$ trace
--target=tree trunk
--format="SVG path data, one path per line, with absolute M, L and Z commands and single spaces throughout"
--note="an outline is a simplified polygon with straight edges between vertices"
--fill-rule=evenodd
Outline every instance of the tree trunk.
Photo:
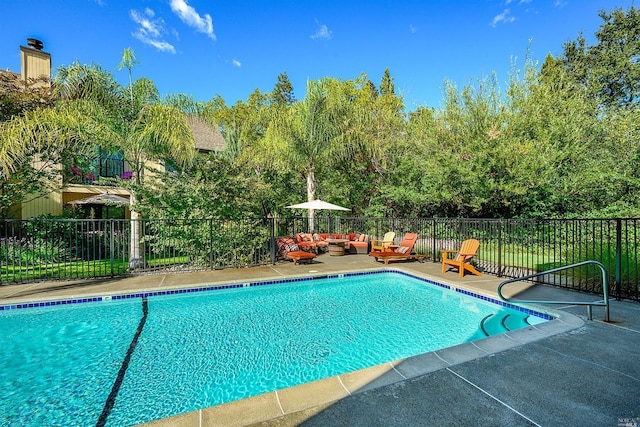
M 141 219 L 140 214 L 132 209 L 130 209 L 131 216 L 130 239 L 129 264 L 129 269 L 132 270 L 140 269 L 145 267 L 144 252 L 142 249 L 141 234 Z M 130 197 L 130 207 L 134 205 L 135 201 L 135 197 L 133 192 Z
M 307 200 L 310 202 L 315 200 L 316 188 L 316 183 L 315 179 L 314 168 L 310 167 L 307 174 Z M 314 229 L 315 209 L 309 209 L 309 232 L 314 234 Z

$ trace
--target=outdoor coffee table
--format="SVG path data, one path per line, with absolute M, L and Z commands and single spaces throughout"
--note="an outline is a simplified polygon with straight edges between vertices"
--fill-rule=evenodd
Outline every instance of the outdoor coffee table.
M 345 244 L 350 240 L 344 239 L 326 239 L 325 241 L 329 243 L 328 251 L 330 256 L 341 256 L 345 255 Z

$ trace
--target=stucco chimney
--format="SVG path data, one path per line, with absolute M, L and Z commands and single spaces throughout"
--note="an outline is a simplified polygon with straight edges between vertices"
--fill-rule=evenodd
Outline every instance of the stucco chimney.
M 21 76 L 24 81 L 31 79 L 36 79 L 42 77 L 49 79 L 51 78 L 51 55 L 43 50 L 43 43 L 41 40 L 34 38 L 28 38 L 27 41 L 28 46 L 20 46 L 21 60 Z

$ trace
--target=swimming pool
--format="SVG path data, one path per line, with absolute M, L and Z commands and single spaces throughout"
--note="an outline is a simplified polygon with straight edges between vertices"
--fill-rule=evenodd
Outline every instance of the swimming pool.
M 381 272 L 295 280 L 237 284 L 207 288 L 125 295 L 50 303 L 4 306 L 0 318 L 0 424 L 32 425 L 77 424 L 130 425 L 222 403 L 450 346 L 548 320 L 548 315 L 493 301 L 485 301 L 450 289 L 446 286 L 397 272 Z

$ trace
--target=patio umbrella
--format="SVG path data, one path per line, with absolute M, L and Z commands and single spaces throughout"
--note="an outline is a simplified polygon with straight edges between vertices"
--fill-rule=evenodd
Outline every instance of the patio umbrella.
M 106 193 L 102 193 L 104 194 L 99 194 L 80 199 L 72 200 L 67 204 L 78 206 L 101 206 L 95 210 L 99 210 L 100 218 L 102 215 L 102 206 L 106 206 L 106 214 L 109 218 L 109 207 L 116 205 L 129 205 L 130 203 L 129 199 L 112 194 Z
M 128 205 L 130 203 L 129 199 L 108 193 L 104 193 L 80 199 L 70 201 L 68 204 L 75 205 L 96 205 L 119 204 L 124 204 Z
M 286 208 L 296 209 L 297 208 L 302 209 L 325 210 L 337 210 L 350 211 L 350 209 L 346 208 L 318 199 L 312 201 L 296 204 L 294 205 L 286 206 Z
M 298 209 L 309 209 L 309 226 L 310 232 L 314 233 L 314 214 L 315 210 L 335 210 L 350 211 L 350 209 L 346 208 L 318 199 L 306 202 L 288 206 L 285 208 Z

